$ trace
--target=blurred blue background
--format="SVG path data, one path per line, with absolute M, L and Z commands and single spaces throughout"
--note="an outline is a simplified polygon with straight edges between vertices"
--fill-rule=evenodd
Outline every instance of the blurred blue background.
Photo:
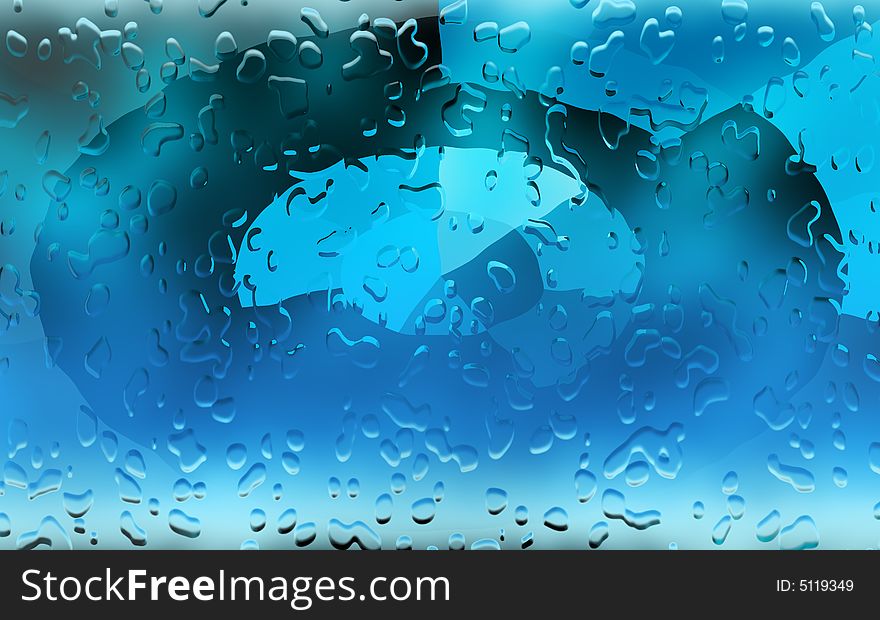
M 877 546 L 880 526 L 876 263 L 875 156 L 880 115 L 873 30 L 880 6 L 839 2 L 559 0 L 528 5 L 493 1 L 313 3 L 314 10 L 284 2 L 110 0 L 91 9 L 29 0 L 0 8 L 6 43 L 0 55 L 0 415 L 8 440 L 0 497 L 0 546 L 71 548 L 343 548 L 859 549 Z M 351 80 L 343 65 L 359 58 L 367 73 Z

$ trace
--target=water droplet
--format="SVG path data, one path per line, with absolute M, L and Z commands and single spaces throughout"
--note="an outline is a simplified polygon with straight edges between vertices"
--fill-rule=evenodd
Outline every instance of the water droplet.
M 249 524 L 252 531 L 257 532 L 261 531 L 266 525 L 266 512 L 258 508 L 251 511 L 249 519 Z
M 576 495 L 579 503 L 586 503 L 590 501 L 595 494 L 598 488 L 596 476 L 586 469 L 578 469 L 575 474 L 575 485 Z
M 434 518 L 436 514 L 436 503 L 434 499 L 430 497 L 426 497 L 418 500 L 413 503 L 411 507 L 411 516 L 413 521 L 420 525 L 424 525 L 430 523 Z
M 712 58 L 715 63 L 722 63 L 725 58 L 725 49 L 724 40 L 720 35 L 713 38 L 712 43 Z
M 567 530 L 569 526 L 569 520 L 568 513 L 563 508 L 556 506 L 547 510 L 544 515 L 544 526 L 555 531 L 562 532 Z
M 265 482 L 267 475 L 266 466 L 262 463 L 255 463 L 240 479 L 238 485 L 238 493 L 239 497 L 246 497 L 258 487 Z
M 738 490 L 739 482 L 737 473 L 733 471 L 729 471 L 724 477 L 722 481 L 722 492 L 726 495 L 730 495 L 734 493 Z
M 803 550 L 815 548 L 819 546 L 819 533 L 815 523 L 812 518 L 806 515 L 802 515 L 790 524 L 782 528 L 779 533 L 779 548 L 785 550 Z
M 781 521 L 780 514 L 777 510 L 773 510 L 756 524 L 756 537 L 761 542 L 770 542 L 779 534 L 781 526 Z
M 801 493 L 811 493 L 815 488 L 814 475 L 806 469 L 799 467 L 786 465 L 780 462 L 779 457 L 775 454 L 771 454 L 768 458 L 768 471 L 781 481 L 791 485 L 797 491 Z
M 609 536 L 609 524 L 605 521 L 599 521 L 592 526 L 589 532 L 588 539 L 588 544 L 591 549 L 598 549 Z
M 801 60 L 801 56 L 800 51 L 794 39 L 790 37 L 786 37 L 783 42 L 782 49 L 783 59 L 785 63 L 793 67 L 799 67 Z
M 508 499 L 507 492 L 499 488 L 492 487 L 488 489 L 485 494 L 485 500 L 486 508 L 490 515 L 497 515 L 503 512 L 506 508 L 508 504 Z
M 745 512 L 745 499 L 738 495 L 729 495 L 727 502 L 728 512 L 734 520 L 738 520 L 742 518 Z
M 6 47 L 8 52 L 14 57 L 21 58 L 27 54 L 28 50 L 28 42 L 24 35 L 21 34 L 14 30 L 9 30 L 6 35 Z
M 731 516 L 725 515 L 714 525 L 712 532 L 712 542 L 717 545 L 723 545 L 727 538 L 731 530 L 732 520 Z
M 812 2 L 811 7 L 811 18 L 816 28 L 818 34 L 823 41 L 828 42 L 832 41 L 835 37 L 835 27 L 831 19 L 827 14 L 825 8 L 821 2 Z
M 120 515 L 120 530 L 125 537 L 135 546 L 141 547 L 147 545 L 147 532 L 137 524 L 133 516 L 130 511 L 126 510 Z
M 297 547 L 305 547 L 311 544 L 317 538 L 317 528 L 315 522 L 307 522 L 297 525 L 294 529 L 294 541 Z
M 288 508 L 279 515 L 276 521 L 276 528 L 279 534 L 287 534 L 294 530 L 297 523 L 297 514 L 296 510 L 292 508 Z
M 757 35 L 758 41 L 760 46 L 765 47 L 769 47 L 773 42 L 775 38 L 775 32 L 772 26 L 760 26 L 757 30 Z
M 189 515 L 179 509 L 173 509 L 169 512 L 168 519 L 169 527 L 175 533 L 188 538 L 197 538 L 201 533 L 201 521 L 195 517 Z
M 531 40 L 531 31 L 527 22 L 520 21 L 500 29 L 497 36 L 498 46 L 503 52 L 514 53 L 523 48 Z

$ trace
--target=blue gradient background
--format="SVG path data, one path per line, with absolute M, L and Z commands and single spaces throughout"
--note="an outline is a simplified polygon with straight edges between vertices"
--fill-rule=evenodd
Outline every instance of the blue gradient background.
M 665 2 L 458 3 L 438 25 L 442 62 L 452 79 L 513 105 L 511 122 L 537 114 L 532 146 L 544 139 L 544 116 L 555 104 L 571 110 L 600 111 L 624 118 L 657 154 L 684 143 L 682 160 L 646 180 L 633 150 L 625 172 L 588 180 L 599 186 L 585 198 L 575 174 L 546 162 L 538 177 L 542 202 L 535 208 L 521 170 L 527 153 L 515 147 L 500 157 L 500 130 L 483 144 L 432 143 L 430 128 L 442 122 L 441 107 L 414 107 L 404 129 L 430 136 L 415 165 L 394 155 L 364 156 L 365 176 L 339 163 L 295 175 L 254 164 L 256 148 L 234 163 L 229 132 L 271 125 L 277 99 L 228 90 L 219 146 L 194 153 L 185 136 L 153 157 L 142 150 L 143 106 L 164 89 L 170 106 L 160 121 L 183 123 L 188 137 L 213 87 L 190 82 L 185 62 L 174 85 L 159 80 L 168 36 L 177 37 L 189 57 L 213 63 L 216 35 L 232 31 L 240 52 L 265 44 L 268 29 L 285 29 L 330 51 L 335 35 L 357 27 L 358 16 L 432 19 L 451 2 L 318 3 L 333 36 L 325 45 L 302 20 L 298 4 L 226 1 L 207 19 L 198 10 L 214 3 L 120 2 L 117 16 L 100 8 L 35 2 L 0 9 L 4 25 L 29 41 L 23 59 L 12 42 L 0 52 L 0 120 L 12 118 L 7 100 L 27 95 L 27 116 L 0 124 L 0 319 L 0 415 L 8 443 L 0 501 L 1 547 L 130 548 L 132 536 L 148 548 L 318 548 L 352 545 L 351 530 L 362 546 L 607 549 L 871 548 L 877 545 L 880 459 L 878 407 L 875 170 L 880 115 L 873 29 L 880 5 L 824 2 L 832 33 L 812 2 L 677 2 L 682 17 Z M 236 290 L 208 323 L 231 325 L 211 346 L 232 356 L 228 375 L 219 376 L 213 362 L 181 360 L 182 295 L 191 288 L 194 254 L 185 275 L 177 273 L 177 247 L 207 246 L 199 222 L 238 208 L 248 212 L 234 243 Z M 140 186 L 150 230 L 144 245 L 78 279 L 67 268 L 68 251 L 81 252 L 128 184 Z M 151 83 L 141 93 L 124 58 L 101 52 L 102 68 L 66 56 L 60 32 L 82 16 L 106 32 L 134 21 Z M 737 224 L 706 227 L 708 176 L 688 160 L 699 148 L 731 170 L 725 191 L 740 185 L 751 197 Z M 809 200 L 819 201 L 834 260 L 824 266 L 819 242 L 800 246 L 784 223 Z M 749 337 L 754 355 L 745 360 L 701 300 L 703 283 L 735 303 L 735 326 Z M 757 293 L 763 277 L 796 256 L 808 266 L 802 287 L 789 272 L 782 307 L 768 308 Z M 529 41 L 513 54 L 493 39 L 477 43 L 473 29 L 483 22 L 528 23 Z M 758 127 L 760 155 L 745 162 L 722 141 L 727 118 Z M 676 366 L 701 343 L 717 353 L 717 368 L 676 386 Z M 147 214 L 147 189 L 156 178 L 174 178 L 179 198 L 172 214 Z M 385 245 L 418 248 L 419 267 L 390 274 L 372 264 Z M 98 111 L 111 138 L 107 154 L 81 156 L 76 141 Z M 462 333 L 449 333 L 449 318 L 420 327 L 426 302 L 438 298 L 462 308 Z M 591 76 L 589 55 L 619 29 L 623 42 L 602 77 Z M 641 366 L 628 354 L 642 329 L 657 329 L 677 343 L 649 350 Z M 99 335 L 107 335 L 113 355 L 97 379 L 83 361 Z M 566 252 L 525 230 L 528 219 L 545 219 L 571 243 Z M 92 319 L 85 312 L 86 292 L 99 282 L 110 287 L 108 314 Z M 709 375 L 727 396 L 695 414 L 695 385 Z M 490 60 L 502 72 L 514 66 L 525 100 L 482 75 Z M 488 261 L 503 261 L 518 277 L 511 294 L 500 292 L 487 275 Z M 49 169 L 72 178 L 71 194 L 59 201 L 41 186 Z M 763 386 L 773 386 L 778 408 L 769 423 L 754 410 Z M 437 182 L 442 189 L 444 214 L 434 220 L 435 198 L 398 189 Z M 133 400 L 123 395 L 135 368 L 152 373 L 144 393 Z M 492 298 L 497 320 L 472 322 L 475 295 Z M 89 165 L 111 184 L 106 198 L 78 180 Z M 778 461 L 812 482 L 800 490 L 772 474 Z M 357 99 L 337 103 L 328 95 L 323 114 L 359 116 Z M 362 288 L 365 276 L 386 278 L 389 295 L 379 302 Z M 682 328 L 672 331 L 663 305 L 679 305 L 668 286 L 681 290 Z M 149 366 L 151 328 L 171 354 L 165 363 Z M 798 152 L 816 172 L 788 175 L 782 163 Z M 173 530 L 180 510 L 199 524 L 194 538 Z M 197 164 L 208 168 L 208 187 L 196 191 L 186 183 Z M 242 498 L 241 479 L 255 465 L 265 480 Z M 70 88 L 81 79 L 101 100 L 73 101 Z M 655 127 L 633 108 L 676 119 L 679 126 Z M 653 201 L 660 181 L 674 188 L 668 211 Z M 650 41 L 652 18 L 672 45 L 667 54 Z M 234 468 L 226 457 L 232 443 L 246 446 L 246 463 Z M 335 231 L 330 256 L 315 256 L 315 241 Z M 593 321 L 614 326 L 611 340 L 588 334 Z M 511 381 L 533 396 L 527 407 L 510 395 Z M 593 125 L 583 152 L 602 158 Z M 233 420 L 214 404 L 218 397 L 236 400 Z M 585 384 L 572 399 L 559 395 L 572 378 Z M 52 138 L 44 161 L 35 145 L 44 129 Z M 140 257 L 149 251 L 158 267 L 144 278 Z M 286 216 L 289 186 L 306 188 Z M 571 62 L 577 41 L 586 43 L 586 63 Z M 631 455 L 626 473 L 615 467 L 620 449 Z M 505 509 L 498 511 L 488 489 L 502 489 Z M 706 106 L 700 114 L 684 103 L 689 92 Z M 308 86 L 313 107 L 323 85 L 316 77 Z M 572 362 L 560 358 L 560 336 L 572 347 Z M 45 36 L 53 51 L 45 62 L 36 53 Z M 393 507 L 387 524 L 378 515 L 387 495 Z M 782 51 L 787 36 L 798 46 L 797 60 Z M 414 521 L 428 504 L 435 515 L 426 525 Z M 484 178 L 493 168 L 499 185 L 487 192 Z M 213 372 L 218 394 L 197 382 Z M 252 527 L 255 510 L 265 513 L 266 527 Z M 233 76 L 241 55 L 221 64 Z M 755 333 L 760 316 L 770 322 L 765 335 Z M 372 215 L 380 201 L 389 209 L 385 219 Z M 761 209 L 784 209 L 784 216 L 763 217 Z M 667 251 L 656 233 L 670 230 Z M 311 205 L 332 179 L 333 191 Z

